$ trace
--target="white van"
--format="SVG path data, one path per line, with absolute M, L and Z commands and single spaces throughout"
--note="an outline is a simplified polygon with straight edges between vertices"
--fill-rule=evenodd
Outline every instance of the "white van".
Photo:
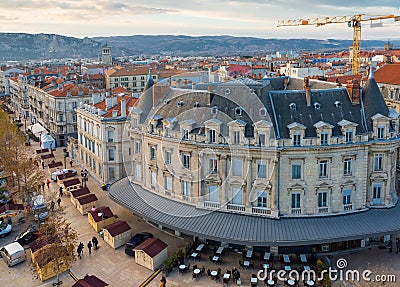
M 3 247 L 1 247 L 0 252 L 1 257 L 6 261 L 9 267 L 10 267 L 26 260 L 26 257 L 24 249 L 18 242 L 14 242 Z

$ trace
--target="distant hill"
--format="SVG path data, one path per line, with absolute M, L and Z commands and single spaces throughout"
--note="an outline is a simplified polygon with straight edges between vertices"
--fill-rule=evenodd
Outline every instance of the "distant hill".
M 157 55 L 226 55 L 239 54 L 243 55 L 264 54 L 269 52 L 295 50 L 302 51 L 347 50 L 351 44 L 351 40 L 340 40 L 330 39 L 326 40 L 306 39 L 266 39 L 251 37 L 213 36 L 203 36 L 199 37 L 164 35 L 155 36 L 145 35 L 100 37 L 88 38 L 83 39 L 53 34 L 0 33 L 0 61 L 46 60 L 55 59 L 66 59 L 99 58 L 101 54 L 101 45 L 107 43 L 112 49 L 113 57 L 124 56 Z M 386 41 L 372 40 L 366 40 L 362 42 L 362 49 L 382 48 Z M 396 47 L 400 47 L 400 40 L 392 41 Z

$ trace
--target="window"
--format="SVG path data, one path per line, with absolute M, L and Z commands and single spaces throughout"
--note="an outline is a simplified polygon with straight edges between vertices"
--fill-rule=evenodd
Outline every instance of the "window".
M 345 133 L 345 142 L 348 143 L 352 143 L 353 141 L 353 131 L 349 130 L 348 129 Z
M 233 187 L 232 190 L 232 199 L 231 203 L 234 204 L 238 205 L 242 205 L 242 190 L 241 188 Z
M 344 189 L 343 192 L 343 204 L 346 205 L 353 203 L 351 201 L 351 189 Z
M 384 155 L 382 154 L 375 154 L 374 159 L 374 171 L 383 171 L 383 163 Z
M 296 208 L 300 208 L 300 193 L 295 192 L 297 193 L 292 193 L 291 196 L 291 207 L 292 209 Z
M 150 124 L 149 130 L 150 134 L 153 134 L 154 132 L 154 124 Z
M 186 129 L 182 129 L 182 140 L 189 140 L 189 131 Z
M 165 152 L 165 164 L 171 164 L 171 151 L 167 150 Z
M 113 131 L 109 130 L 108 129 L 107 134 L 108 142 L 113 142 L 114 140 L 114 135 Z
M 165 179 L 165 189 L 168 191 L 172 191 L 172 177 L 166 176 Z
M 86 133 L 87 129 L 87 124 L 85 120 L 84 122 L 84 130 Z
M 210 129 L 209 132 L 209 142 L 211 143 L 215 143 L 216 141 L 216 131 L 212 129 Z
M 212 173 L 217 173 L 217 159 L 215 158 L 211 158 L 209 161 L 209 172 Z
M 301 135 L 299 134 L 294 134 L 293 137 L 293 146 L 300 146 L 301 144 Z
M 218 186 L 214 185 L 210 185 L 208 189 L 209 193 L 209 201 L 216 202 L 218 202 L 219 201 Z
M 135 117 L 132 122 L 133 128 L 137 128 L 138 126 L 138 121 Z
M 111 148 L 108 150 L 109 156 L 109 161 L 114 161 L 114 150 L 115 149 Z
M 258 196 L 257 199 L 257 205 L 258 207 L 262 207 L 266 208 L 267 206 L 267 193 L 264 191 L 257 191 Z
M 381 126 L 380 125 L 377 129 L 377 138 L 380 139 L 384 139 L 385 135 L 385 127 Z
M 318 195 L 318 207 L 327 207 L 327 192 L 319 192 Z
M 240 132 L 238 131 L 234 131 L 233 134 L 233 144 L 240 144 Z
M 320 134 L 320 137 L 321 145 L 328 145 L 328 133 L 326 132 L 324 132 Z
M 141 165 L 137 163 L 135 165 L 135 180 L 137 181 L 141 181 Z
M 382 188 L 382 184 L 380 183 L 376 183 L 378 184 L 373 184 L 373 204 L 382 204 Z
M 155 186 L 157 181 L 157 177 L 156 172 L 152 171 L 151 174 L 151 186 Z
M 242 160 L 240 159 L 232 159 L 232 175 L 235 176 L 242 176 Z
M 183 153 L 182 156 L 182 164 L 184 168 L 189 169 L 190 167 L 190 155 L 188 154 Z
M 190 196 L 190 182 L 186 181 L 182 181 L 182 195 L 186 196 Z
M 135 141 L 135 154 L 139 154 L 141 149 L 141 145 L 139 141 Z
M 109 181 L 114 181 L 115 179 L 115 168 L 113 167 L 109 167 L 108 169 L 109 177 Z
M 302 163 L 300 162 L 293 162 L 292 165 L 292 179 L 301 179 L 302 177 L 301 173 L 302 167 Z
M 150 147 L 150 160 L 155 160 L 156 156 L 156 151 L 155 147 L 151 146 L 153 147 Z
M 344 170 L 343 174 L 346 176 L 348 176 L 352 175 L 352 158 L 345 158 L 344 161 L 344 167 L 343 171 Z
M 265 146 L 266 144 L 266 135 L 263 133 L 259 133 L 258 136 L 258 145 L 261 146 Z
M 319 177 L 327 177 L 328 175 L 328 160 L 321 160 L 319 163 Z
M 258 164 L 257 173 L 257 177 L 260 178 L 266 178 L 267 176 L 267 167 L 265 162 L 261 161 L 259 161 Z

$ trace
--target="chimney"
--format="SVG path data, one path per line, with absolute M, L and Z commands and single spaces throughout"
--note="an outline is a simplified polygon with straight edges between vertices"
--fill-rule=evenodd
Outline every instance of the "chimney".
M 71 97 L 71 91 L 69 90 L 67 90 L 67 97 Z
M 152 108 L 154 108 L 155 104 L 155 96 L 154 85 L 151 87 L 152 91 Z
M 78 95 L 81 96 L 82 96 L 84 91 L 82 90 L 84 89 L 79 89 L 78 91 Z
M 97 112 L 98 116 L 101 116 L 101 111 L 103 111 L 99 108 L 98 110 L 97 108 Z
M 56 79 L 53 79 L 52 81 L 52 85 L 55 87 L 57 87 Z
M 359 104 L 360 102 L 361 87 L 356 79 L 354 79 L 346 85 L 346 88 L 350 98 L 352 104 Z
M 212 82 L 214 82 L 212 80 L 211 67 L 209 67 L 208 70 L 208 76 L 209 80 L 207 81 Z
M 191 89 L 194 90 L 196 89 L 196 85 L 193 81 L 192 84 L 192 85 Z
M 105 98 L 106 102 L 106 110 L 110 110 L 108 109 L 112 108 L 112 99 L 111 97 L 107 97 Z
M 371 63 L 369 73 L 368 79 L 374 79 L 374 76 L 373 63 Z
M 96 92 L 97 93 L 92 93 L 92 97 L 93 105 L 94 105 L 100 102 L 100 94 Z
M 311 106 L 311 91 L 310 87 L 309 78 L 307 77 L 305 77 L 303 81 L 303 89 L 305 90 L 306 94 L 306 100 L 307 106 Z
M 274 70 L 274 64 L 272 63 L 270 63 L 270 71 L 273 72 Z
M 126 101 L 125 99 L 121 99 L 120 103 L 121 105 L 121 116 L 124 117 L 126 116 Z
M 118 112 L 119 111 L 115 110 L 113 111 L 112 112 L 112 117 L 114 118 L 118 116 Z

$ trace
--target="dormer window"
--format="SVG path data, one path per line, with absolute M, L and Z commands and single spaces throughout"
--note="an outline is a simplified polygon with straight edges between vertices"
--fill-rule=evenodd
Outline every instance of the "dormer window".
M 315 110 L 320 110 L 321 106 L 321 104 L 317 102 L 315 102 L 314 105 Z
M 215 143 L 216 141 L 216 131 L 212 129 L 210 129 L 209 132 L 209 142 L 211 143 Z
M 258 146 L 266 146 L 266 134 L 264 133 L 258 133 Z
M 296 109 L 296 104 L 295 103 L 291 103 L 289 104 L 289 108 L 291 111 L 295 111 Z
M 181 107 L 185 104 L 184 103 L 183 101 L 178 101 L 177 105 L 179 106 L 177 107 Z
M 293 146 L 301 146 L 301 135 L 299 134 L 293 134 Z
M 384 139 L 385 137 L 385 127 L 383 126 L 379 126 L 377 129 L 377 139 Z
M 236 107 L 238 108 L 235 108 L 235 114 L 239 116 L 241 116 L 243 111 L 244 110 L 240 107 Z
M 265 108 L 261 108 L 259 111 L 259 115 L 263 117 L 265 117 L 267 114 L 267 110 Z
M 186 129 L 182 129 L 182 140 L 189 140 L 189 131 Z
M 345 135 L 345 143 L 352 143 L 353 141 L 353 131 L 351 130 L 346 130 Z
M 200 107 L 200 103 L 199 102 L 195 102 L 193 106 L 195 107 L 193 108 L 197 108 Z
M 233 134 L 233 144 L 240 144 L 240 132 L 238 131 L 234 131 Z

